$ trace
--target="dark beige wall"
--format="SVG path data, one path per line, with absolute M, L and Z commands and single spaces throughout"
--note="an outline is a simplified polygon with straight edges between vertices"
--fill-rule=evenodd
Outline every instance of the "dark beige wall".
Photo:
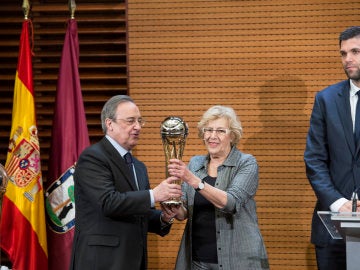
M 147 122 L 135 154 L 148 165 L 152 186 L 165 177 L 164 158 L 159 131 L 160 122 L 169 115 L 180 115 L 189 124 L 190 130 L 183 160 L 188 161 L 191 156 L 205 152 L 201 140 L 197 138 L 196 124 L 203 112 L 212 105 L 219 104 L 232 106 L 241 118 L 244 129 L 244 135 L 239 148 L 256 156 L 260 166 L 260 186 L 256 197 L 258 208 L 259 221 L 269 255 L 271 268 L 276 270 L 317 269 L 312 246 L 309 242 L 311 216 L 315 198 L 306 178 L 303 160 L 305 140 L 314 94 L 322 88 L 345 78 L 338 53 L 338 35 L 344 28 L 359 22 L 359 3 L 334 0 L 302 1 L 293 0 L 273 1 L 227 1 L 223 0 L 205 1 L 190 0 L 184 1 L 128 0 L 128 50 L 129 90 L 131 95 L 138 103 Z M 149 242 L 149 269 L 172 269 L 175 259 L 184 224 L 176 222 L 170 235 L 163 238 L 151 236 Z

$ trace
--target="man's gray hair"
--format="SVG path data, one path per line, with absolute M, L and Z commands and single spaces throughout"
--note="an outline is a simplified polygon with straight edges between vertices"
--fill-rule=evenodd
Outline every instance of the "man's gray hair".
M 104 134 L 106 134 L 107 130 L 105 120 L 108 118 L 112 120 L 116 119 L 115 118 L 116 111 L 119 104 L 125 102 L 130 102 L 135 103 L 133 99 L 126 95 L 118 95 L 111 97 L 104 105 L 101 114 L 101 123 Z

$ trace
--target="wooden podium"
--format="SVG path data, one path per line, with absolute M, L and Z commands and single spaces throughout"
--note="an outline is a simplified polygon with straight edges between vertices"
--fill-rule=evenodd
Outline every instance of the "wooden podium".
M 346 252 L 347 270 L 356 270 L 360 269 L 360 212 L 343 212 L 343 213 L 323 211 L 317 211 L 318 214 L 324 225 L 334 240 L 335 239 L 345 239 L 346 245 Z

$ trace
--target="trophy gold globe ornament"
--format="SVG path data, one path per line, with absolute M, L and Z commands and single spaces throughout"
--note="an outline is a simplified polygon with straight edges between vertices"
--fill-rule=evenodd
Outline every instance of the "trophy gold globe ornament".
M 160 129 L 161 134 L 162 142 L 165 155 L 166 171 L 166 177 L 170 177 L 167 169 L 169 162 L 169 160 L 174 158 L 181 160 L 184 151 L 186 140 L 188 133 L 188 126 L 182 118 L 175 116 L 171 116 L 166 118 L 161 124 L 161 131 Z M 168 200 L 161 203 L 168 204 L 181 204 L 181 197 L 177 198 L 171 198 Z M 177 179 L 174 183 L 181 185 L 182 181 L 181 179 Z

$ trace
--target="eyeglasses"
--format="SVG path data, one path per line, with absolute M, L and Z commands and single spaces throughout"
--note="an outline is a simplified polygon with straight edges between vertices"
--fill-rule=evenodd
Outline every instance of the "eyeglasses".
M 142 118 L 134 118 L 130 117 L 132 118 L 120 119 L 115 119 L 115 120 L 119 120 L 123 121 L 126 125 L 130 126 L 134 126 L 137 122 L 142 128 L 145 124 L 145 120 Z
M 221 128 L 216 129 L 210 128 L 203 128 L 202 130 L 204 134 L 205 135 L 209 136 L 213 134 L 214 131 L 217 136 L 224 136 L 230 132 L 230 130 L 229 129 Z

